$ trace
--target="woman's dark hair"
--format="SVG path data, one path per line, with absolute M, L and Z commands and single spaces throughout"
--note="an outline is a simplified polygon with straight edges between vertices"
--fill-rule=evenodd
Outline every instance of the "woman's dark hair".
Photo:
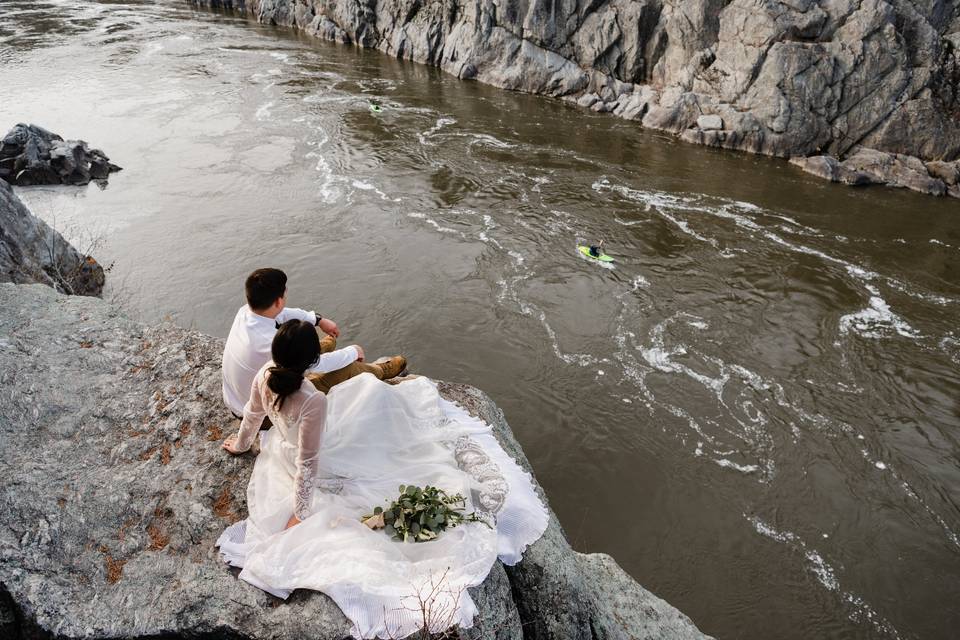
M 249 307 L 255 311 L 265 310 L 271 306 L 277 299 L 282 297 L 286 291 L 287 277 L 283 271 L 273 268 L 262 268 L 256 270 L 249 275 L 245 283 L 245 294 Z
M 316 361 L 320 353 L 320 345 L 319 338 L 314 326 L 309 322 L 298 320 L 289 320 L 281 325 L 274 338 L 271 346 L 272 358 L 276 366 L 268 368 L 267 387 L 277 395 L 274 406 L 278 411 L 281 407 L 286 397 L 295 392 L 301 387 L 305 370 Z

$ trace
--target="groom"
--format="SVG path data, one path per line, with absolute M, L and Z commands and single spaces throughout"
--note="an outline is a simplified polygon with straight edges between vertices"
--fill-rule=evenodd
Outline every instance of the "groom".
M 271 344 L 279 326 L 288 320 L 295 319 L 310 322 L 321 331 L 321 356 L 306 372 L 308 379 L 324 394 L 333 386 L 361 373 L 369 372 L 382 380 L 397 376 L 405 369 L 406 362 L 402 355 L 380 359 L 373 363 L 364 363 L 364 352 L 358 344 L 336 350 L 336 339 L 339 333 L 336 323 L 311 311 L 286 307 L 287 277 L 283 271 L 271 268 L 262 268 L 251 273 L 244 284 L 247 304 L 240 308 L 236 315 L 225 345 L 222 364 L 223 380 L 222 386 L 224 402 L 237 418 L 241 417 L 249 397 L 253 380 L 262 366 L 271 359 Z

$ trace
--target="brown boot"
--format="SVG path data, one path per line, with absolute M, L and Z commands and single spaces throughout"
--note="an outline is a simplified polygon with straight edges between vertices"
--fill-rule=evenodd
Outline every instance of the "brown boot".
M 372 364 L 380 367 L 383 372 L 382 380 L 384 380 L 395 377 L 403 373 L 406 368 L 406 359 L 401 355 L 390 357 L 382 357 L 373 362 Z

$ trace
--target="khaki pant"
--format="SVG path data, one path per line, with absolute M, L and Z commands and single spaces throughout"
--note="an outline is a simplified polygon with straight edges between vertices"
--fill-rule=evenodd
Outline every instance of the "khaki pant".
M 379 379 L 383 380 L 383 371 L 379 366 L 362 362 L 356 361 L 338 370 L 321 374 L 309 374 L 305 376 L 317 389 L 325 394 L 329 392 L 330 388 L 362 373 L 371 373 Z M 336 338 L 325 334 L 321 334 L 320 344 L 322 353 L 327 353 L 336 349 Z

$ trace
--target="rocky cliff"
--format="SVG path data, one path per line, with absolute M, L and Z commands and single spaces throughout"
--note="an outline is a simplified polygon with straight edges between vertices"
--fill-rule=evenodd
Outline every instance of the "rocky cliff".
M 787 158 L 818 176 L 850 184 L 884 183 L 934 194 L 959 196 L 960 150 L 960 4 L 953 0 L 461 0 L 192 0 L 199 6 L 239 9 L 264 22 L 295 27 L 322 38 L 374 48 L 397 57 L 435 65 L 455 75 L 510 89 L 564 98 L 591 109 L 639 121 L 645 127 L 671 132 L 690 142 Z
M 85 295 L 101 295 L 105 278 L 103 269 L 92 256 L 83 255 L 67 242 L 60 233 L 32 214 L 23 204 L 6 181 L 0 178 L 0 282 L 29 283 L 46 284 L 66 293 Z
M 0 467 L 0 638 L 15 640 L 83 638 L 94 639 L 337 639 L 350 637 L 349 623 L 333 602 L 318 592 L 298 592 L 283 602 L 240 581 L 220 559 L 213 544 L 223 528 L 245 515 L 245 491 L 254 460 L 251 454 L 233 458 L 220 449 L 221 440 L 238 426 L 219 398 L 221 340 L 168 325 L 148 326 L 131 321 L 101 299 L 62 295 L 45 286 L 0 284 L 0 456 L 4 462 Z M 551 639 L 704 638 L 688 618 L 637 584 L 607 556 L 572 551 L 554 515 L 545 534 L 514 568 L 497 563 L 487 580 L 472 594 L 481 611 L 473 629 L 459 633 L 460 638 Z M 442 393 L 490 423 L 505 450 L 530 469 L 502 414 L 484 393 L 463 385 L 442 384 Z

